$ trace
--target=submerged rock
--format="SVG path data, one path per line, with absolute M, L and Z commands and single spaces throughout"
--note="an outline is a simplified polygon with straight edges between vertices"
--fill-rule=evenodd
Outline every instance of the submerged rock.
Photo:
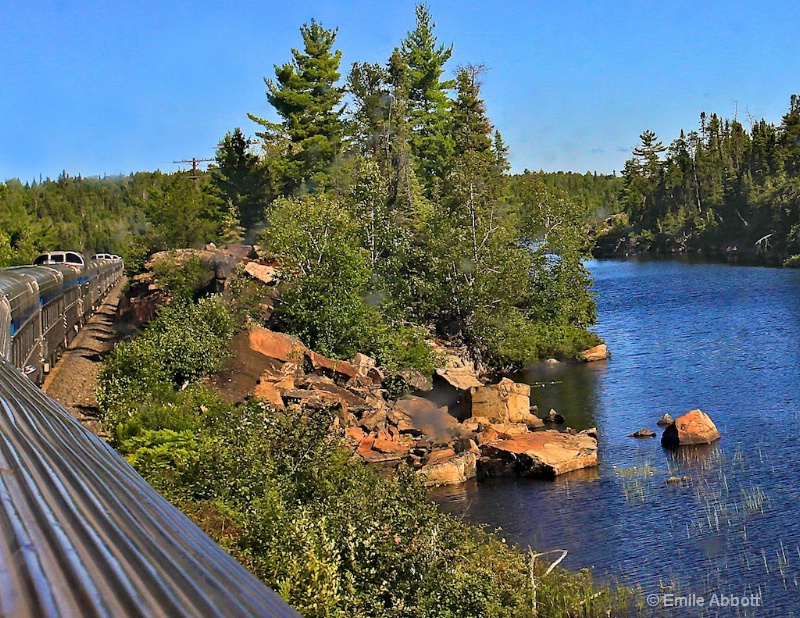
M 688 476 L 679 477 L 677 476 L 671 476 L 665 480 L 665 484 L 678 484 L 682 483 L 691 482 L 692 478 Z
M 709 444 L 721 438 L 720 434 L 710 417 L 699 409 L 695 409 L 679 417 L 670 425 L 665 428 L 661 439 L 662 445 L 669 447 L 702 444 Z
M 506 440 L 484 445 L 479 463 L 479 472 L 483 476 L 515 475 L 519 476 L 551 478 L 571 471 L 598 465 L 597 450 L 597 440 L 586 432 L 582 432 L 574 436 L 556 431 L 550 430 L 528 433 Z
M 651 430 L 647 428 L 643 428 L 633 433 L 628 435 L 628 437 L 639 438 L 648 438 L 655 437 L 656 433 Z

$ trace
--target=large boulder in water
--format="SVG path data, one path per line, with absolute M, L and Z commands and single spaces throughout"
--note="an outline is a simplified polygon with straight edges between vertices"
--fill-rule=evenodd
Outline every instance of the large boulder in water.
M 709 444 L 721 438 L 720 434 L 710 417 L 699 409 L 695 409 L 675 419 L 673 423 L 665 428 L 661 439 L 662 445 L 669 447 L 702 444 Z
M 594 362 L 607 359 L 608 357 L 607 347 L 604 343 L 599 345 L 591 348 L 582 352 L 582 358 L 587 362 Z

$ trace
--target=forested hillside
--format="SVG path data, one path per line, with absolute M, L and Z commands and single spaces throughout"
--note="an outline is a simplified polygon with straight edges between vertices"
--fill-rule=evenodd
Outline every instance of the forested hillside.
M 687 251 L 741 255 L 778 261 L 800 253 L 800 98 L 792 94 L 789 109 L 778 125 L 749 117 L 747 129 L 738 118 L 725 119 L 715 114 L 700 114 L 699 129 L 682 132 L 667 148 L 652 131 L 645 131 L 623 171 L 622 207 L 630 226 L 626 229 L 619 227 L 612 233 L 628 237 L 623 250 L 672 252 Z
M 197 246 L 213 240 L 239 240 L 238 220 L 232 219 L 226 203 L 205 173 L 201 174 L 197 189 L 186 172 L 167 174 L 156 171 L 102 178 L 71 177 L 65 172 L 56 180 L 49 179 L 24 185 L 17 179 L 0 184 L 0 266 L 28 263 L 40 252 L 59 248 L 77 250 L 87 253 L 107 252 L 123 254 L 135 268 L 146 255 L 158 250 Z
M 581 207 L 588 222 L 593 222 L 604 219 L 610 215 L 620 211 L 620 197 L 622 186 L 622 178 L 616 174 L 580 173 L 567 171 L 551 172 L 540 172 L 535 173 L 543 184 L 554 194 L 561 194 Z M 506 192 L 508 201 L 513 204 L 521 203 L 519 199 L 519 188 L 521 179 L 532 172 L 526 170 L 520 175 L 511 175 L 508 179 Z

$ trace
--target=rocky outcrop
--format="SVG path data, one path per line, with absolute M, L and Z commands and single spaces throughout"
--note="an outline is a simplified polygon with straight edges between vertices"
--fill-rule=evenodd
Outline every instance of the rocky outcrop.
M 593 362 L 607 359 L 608 357 L 607 347 L 604 343 L 600 345 L 596 346 L 582 352 L 581 357 L 584 361 L 589 362 Z
M 390 414 L 396 421 L 398 428 L 402 433 L 414 433 L 418 435 L 424 435 L 435 442 L 448 442 L 459 436 L 459 423 L 448 412 L 446 408 L 437 406 L 429 400 L 415 396 L 407 395 L 396 402 Z
M 720 434 L 710 417 L 699 409 L 695 409 L 675 419 L 673 423 L 665 428 L 661 439 L 662 445 L 669 447 L 702 444 L 709 444 L 721 438 Z
M 358 373 L 357 369 L 350 363 L 346 361 L 328 358 L 322 355 L 306 349 L 306 356 L 310 362 L 313 369 L 331 376 L 347 380 L 355 377 Z
M 495 443 L 488 444 L 481 449 L 482 454 L 479 463 L 479 471 L 481 476 L 517 475 L 527 477 L 551 478 L 568 472 L 598 465 L 597 450 L 597 441 L 584 431 L 574 436 L 550 430 L 529 433 Z
M 449 412 L 455 419 L 462 420 L 469 418 L 472 414 L 472 396 L 475 389 L 483 385 L 471 367 L 458 367 L 456 368 L 443 368 L 437 369 L 433 377 L 433 389 L 427 396 L 439 406 L 446 406 Z
M 266 285 L 274 285 L 277 283 L 279 275 L 279 270 L 274 266 L 255 261 L 250 261 L 245 264 L 244 271 L 246 274 Z
M 543 429 L 544 422 L 532 413 L 537 408 L 530 406 L 530 387 L 507 379 L 486 386 L 478 379 L 473 366 L 451 355 L 447 365 L 435 373 L 436 389 L 426 391 L 432 383 L 413 369 L 387 373 L 369 356 L 357 353 L 350 362 L 328 358 L 308 349 L 297 338 L 256 326 L 234 336 L 231 358 L 214 383 L 238 402 L 251 395 L 264 401 L 272 408 L 300 409 L 312 415 L 323 409 L 335 411 L 332 429 L 343 433 L 343 444 L 352 450 L 353 456 L 367 463 L 390 466 L 407 465 L 419 472 L 430 485 L 462 483 L 476 475 L 515 474 L 549 477 L 593 464 L 591 459 L 592 447 L 596 463 L 596 440 L 585 434 L 573 436 L 555 431 L 531 433 L 531 429 Z M 394 401 L 390 394 L 404 391 L 396 387 L 398 378 L 422 396 L 407 394 Z M 446 400 L 440 403 L 435 398 L 447 392 Z M 231 388 L 240 376 L 242 384 Z
M 403 380 L 410 390 L 420 392 L 430 392 L 433 388 L 433 383 L 429 378 L 417 370 L 409 368 L 404 368 L 397 372 L 397 376 Z

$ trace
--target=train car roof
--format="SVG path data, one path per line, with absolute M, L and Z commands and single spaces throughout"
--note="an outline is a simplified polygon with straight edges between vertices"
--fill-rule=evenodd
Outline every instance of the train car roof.
M 15 272 L 11 269 L 4 269 L 0 271 L 0 293 L 7 298 L 13 308 L 19 306 L 19 303 L 26 302 L 38 302 L 39 292 L 39 287 L 36 279 L 30 275 L 20 272 Z
M 71 251 L 54 251 L 50 252 L 44 253 L 34 258 L 33 265 L 64 264 L 70 264 L 84 266 L 85 264 L 85 259 L 79 252 Z
M 64 279 L 63 272 L 55 268 L 44 266 L 19 266 L 6 269 L 5 271 L 13 274 L 20 273 L 33 277 L 37 282 L 40 292 L 46 293 L 58 289 L 62 286 Z

